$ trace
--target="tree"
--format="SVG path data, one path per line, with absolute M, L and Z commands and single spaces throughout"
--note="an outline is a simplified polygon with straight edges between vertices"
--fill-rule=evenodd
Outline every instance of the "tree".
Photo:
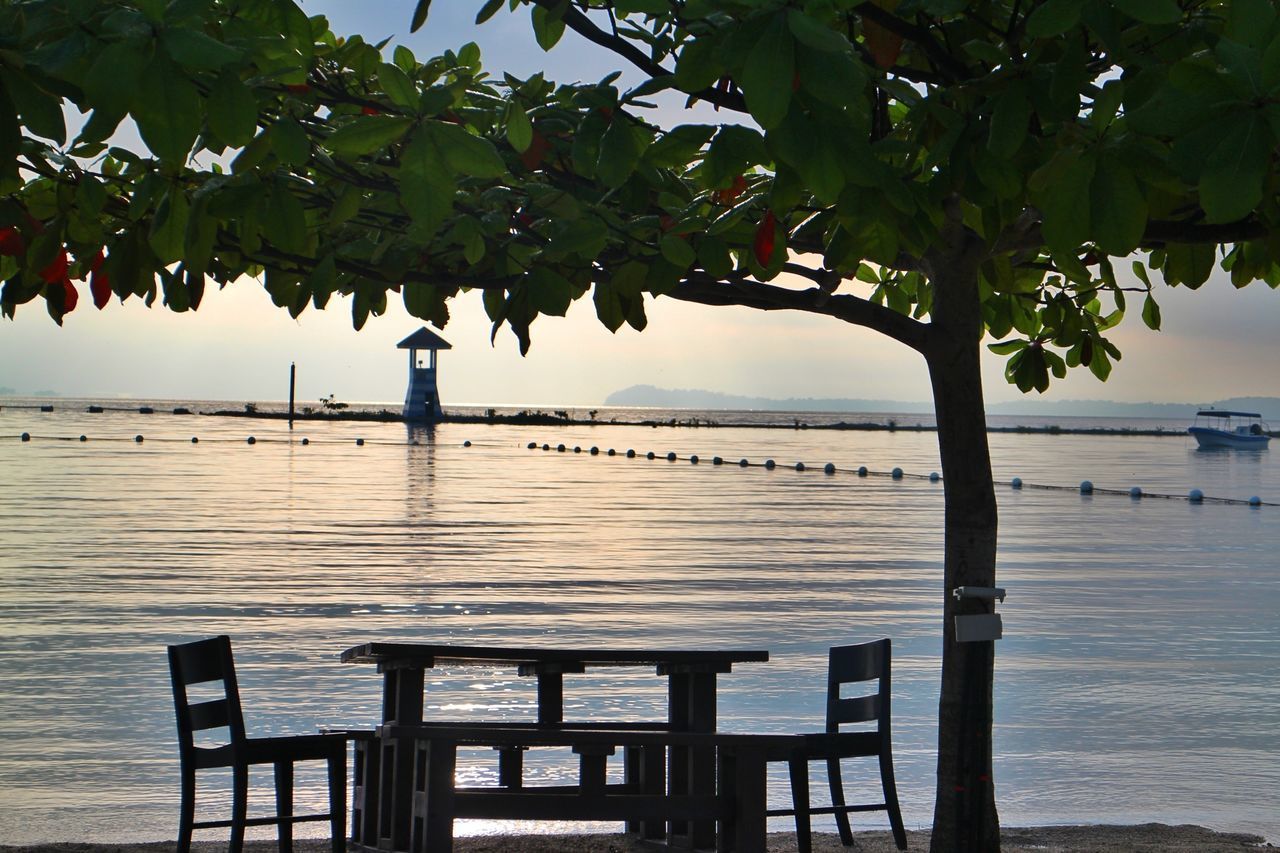
M 532 322 L 590 294 L 602 324 L 644 329 L 647 297 L 823 314 L 885 334 L 922 354 L 932 379 L 945 488 L 942 685 L 933 850 L 999 850 L 991 761 L 993 643 L 955 643 L 952 619 L 976 605 L 951 597 L 957 585 L 995 586 L 997 519 L 978 364 L 984 334 L 1021 391 L 1041 390 L 1076 366 L 1105 380 L 1120 352 L 1106 337 L 1136 298 L 1151 329 L 1161 324 L 1149 269 L 1171 286 L 1198 287 L 1220 263 L 1235 284 L 1280 283 L 1280 215 L 1274 157 L 1280 133 L 1280 22 L 1268 0 L 870 0 L 508 0 L 531 11 L 534 39 L 550 50 L 567 31 L 613 53 L 639 82 L 623 90 L 615 73 L 596 83 L 554 84 L 541 77 L 485 76 L 474 44 L 422 62 L 406 48 L 339 38 L 288 0 L 9 0 L 0 3 L 0 307 L 6 315 L 39 298 L 56 321 L 77 306 L 82 278 L 98 307 L 135 296 L 178 312 L 198 308 L 207 283 L 260 275 L 275 304 L 295 314 L 349 295 L 357 329 L 397 291 L 410 314 L 444 326 L 451 297 L 479 289 L 496 332 L 507 325 L 527 349 Z M 716 118 L 658 127 L 646 98 L 713 105 Z M 77 134 L 67 133 L 64 105 L 89 115 Z M 116 129 L 133 121 L 144 145 L 123 145 Z M 478 9 L 480 23 L 508 4 L 489 0 Z M 419 0 L 412 25 L 426 21 L 430 0 Z M 1133 278 L 1114 268 L 1132 257 Z

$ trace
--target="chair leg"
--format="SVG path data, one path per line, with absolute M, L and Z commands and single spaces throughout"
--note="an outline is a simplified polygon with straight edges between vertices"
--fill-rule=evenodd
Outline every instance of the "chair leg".
M 277 818 L 291 818 L 293 814 L 293 764 L 291 760 L 282 759 L 274 762 L 274 775 Z M 277 824 L 279 853 L 292 853 L 292 821 L 282 820 Z
M 789 772 L 795 817 L 797 849 L 799 853 L 811 853 L 812 847 L 808 774 L 808 760 L 803 756 L 793 756 L 789 761 Z
M 232 823 L 229 845 L 229 853 L 242 853 L 247 816 L 248 776 L 248 766 L 244 764 L 238 764 L 233 767 L 232 813 L 231 819 Z
M 839 759 L 832 758 L 827 760 L 827 770 L 832 803 L 833 807 L 840 808 L 846 805 L 843 787 L 840 763 Z M 853 839 L 847 811 L 836 811 L 834 815 L 842 844 L 847 847 L 853 845 Z
M 897 848 L 904 851 L 908 849 L 905 830 L 900 810 L 897 794 L 891 752 L 887 746 L 879 753 L 879 759 L 884 797 L 892 830 Z
M 328 759 L 329 808 L 330 814 L 332 853 L 346 853 L 345 825 L 346 821 L 347 781 L 346 743 Z
M 195 804 L 195 792 L 196 782 L 194 768 L 190 767 L 184 763 L 181 769 L 181 784 L 180 823 L 177 844 L 177 853 L 189 853 L 191 845 L 193 831 Z

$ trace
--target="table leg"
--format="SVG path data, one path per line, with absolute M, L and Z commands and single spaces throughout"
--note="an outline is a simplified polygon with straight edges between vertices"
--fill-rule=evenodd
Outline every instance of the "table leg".
M 716 673 L 703 671 L 669 671 L 668 722 L 672 731 L 714 732 L 716 728 Z M 710 796 L 714 794 L 716 782 L 715 751 L 710 747 L 674 747 L 670 750 L 669 787 L 671 795 Z M 703 848 L 713 846 L 715 839 L 715 821 L 672 821 L 667 842 L 672 846 Z
M 383 738 L 381 744 L 381 782 L 379 786 L 378 819 L 379 832 L 378 847 L 385 851 L 404 851 L 409 849 L 410 838 L 414 768 L 414 751 L 412 743 L 401 743 L 393 738 Z M 419 668 L 399 668 L 384 671 L 383 723 L 408 725 L 423 722 L 423 706 L 424 670 Z
M 766 751 L 761 747 L 746 746 L 735 749 L 733 776 L 734 801 L 733 816 L 733 844 L 731 848 L 736 853 L 765 853 L 767 833 L 767 772 Z
M 563 673 L 542 671 L 537 673 L 538 715 L 538 723 L 543 724 L 551 724 L 563 722 Z

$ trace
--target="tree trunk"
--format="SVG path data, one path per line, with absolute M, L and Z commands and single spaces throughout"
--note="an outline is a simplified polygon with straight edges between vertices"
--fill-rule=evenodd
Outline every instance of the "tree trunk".
M 977 263 L 972 253 L 958 248 L 932 260 L 930 272 L 934 286 L 935 304 L 926 354 L 934 396 L 945 497 L 945 557 L 943 601 L 943 645 L 936 794 L 931 853 L 998 853 L 1000 847 L 992 768 L 992 693 L 994 673 L 994 641 L 956 643 L 955 615 L 990 612 L 993 603 L 971 599 L 955 600 L 953 590 L 959 586 L 995 586 L 997 514 L 987 437 L 979 358 L 982 327 L 978 294 Z

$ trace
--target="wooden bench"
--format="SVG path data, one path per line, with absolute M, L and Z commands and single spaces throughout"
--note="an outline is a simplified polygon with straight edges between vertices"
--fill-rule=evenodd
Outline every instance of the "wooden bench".
M 383 726 L 380 735 L 414 743 L 414 766 L 409 853 L 452 853 L 453 820 L 461 818 L 619 821 L 651 838 L 661 835 L 656 828 L 679 821 L 714 821 L 718 826 L 717 849 L 723 853 L 764 853 L 766 828 L 766 765 L 804 744 L 804 736 L 791 735 L 700 733 L 643 730 L 560 728 L 533 726 L 420 724 Z M 522 780 L 500 777 L 497 787 L 456 787 L 454 780 L 459 748 L 521 749 L 568 746 L 579 756 L 578 785 L 525 787 Z M 672 747 L 710 751 L 719 765 L 719 789 L 705 795 L 666 791 L 665 754 Z M 621 747 L 630 754 L 623 783 L 607 782 L 607 759 Z

